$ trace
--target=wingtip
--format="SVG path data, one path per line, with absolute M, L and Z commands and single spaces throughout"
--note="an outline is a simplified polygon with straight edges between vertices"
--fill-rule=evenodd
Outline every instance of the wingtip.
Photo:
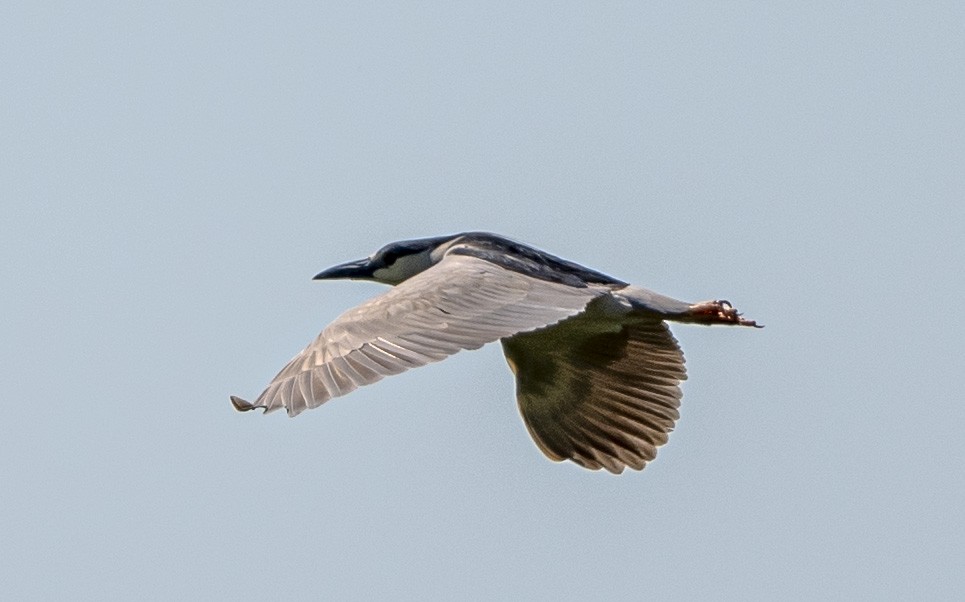
M 230 400 L 232 404 L 237 411 L 242 412 L 249 411 L 255 409 L 255 406 L 251 403 L 239 397 L 235 396 L 230 396 Z

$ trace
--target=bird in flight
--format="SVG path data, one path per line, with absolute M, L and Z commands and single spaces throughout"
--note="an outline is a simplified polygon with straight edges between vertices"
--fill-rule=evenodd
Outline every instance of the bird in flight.
M 627 283 L 521 243 L 491 233 L 473 232 L 396 242 L 384 246 L 368 258 L 337 265 L 319 273 L 313 279 L 348 279 L 376 281 L 394 288 L 342 314 L 279 372 L 253 403 L 232 395 L 231 400 L 237 411 L 261 409 L 266 413 L 284 408 L 290 417 L 391 375 L 499 340 L 516 381 L 517 403 L 526 427 L 540 450 L 554 461 L 570 460 L 584 468 L 620 473 L 627 467 L 641 471 L 665 442 L 679 417 L 680 382 L 686 378 L 683 355 L 666 321 L 760 327 L 755 321 L 744 318 L 728 301 L 684 302 Z

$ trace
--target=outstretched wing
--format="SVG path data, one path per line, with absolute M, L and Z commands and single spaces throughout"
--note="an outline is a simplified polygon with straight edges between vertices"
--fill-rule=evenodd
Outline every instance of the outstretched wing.
M 322 331 L 316 340 L 289 362 L 253 403 L 232 396 L 233 405 L 240 411 L 262 408 L 267 412 L 283 408 L 292 416 L 389 375 L 442 359 L 463 349 L 474 349 L 498 339 L 549 325 L 581 312 L 592 299 L 606 292 L 606 288 L 579 288 L 532 278 L 499 267 L 482 259 L 460 255 L 449 255 L 436 265 L 376 297 L 346 312 Z
M 519 335 L 503 341 L 506 357 L 517 378 L 517 398 L 521 414 L 531 435 L 540 449 L 555 462 L 567 459 L 592 470 L 603 468 L 613 473 L 621 473 L 626 466 L 640 471 L 655 456 L 657 447 L 665 443 L 677 419 L 681 393 L 679 383 L 686 378 L 683 354 L 666 324 L 655 317 L 606 318 L 597 312 L 589 311 L 559 324 L 534 332 Z

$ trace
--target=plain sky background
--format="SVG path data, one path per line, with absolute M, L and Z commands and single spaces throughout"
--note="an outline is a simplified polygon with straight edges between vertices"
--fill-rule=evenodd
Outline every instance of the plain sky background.
M 962 3 L 810 2 L 63 3 L 6 1 L 0 9 L 0 365 L 6 410 L 0 418 L 0 599 L 27 599 L 680 599 L 959 599 L 965 589 L 965 352 L 965 7 Z M 252 396 L 335 315 L 381 290 L 376 284 L 310 281 L 325 266 L 365 256 L 386 242 L 473 229 L 493 230 L 660 292 L 691 301 L 726 297 L 766 330 L 675 326 L 690 368 L 679 427 L 648 469 L 616 477 L 546 460 L 531 442 L 515 407 L 512 379 L 497 344 L 377 383 L 293 419 L 233 412 L 228 395 Z

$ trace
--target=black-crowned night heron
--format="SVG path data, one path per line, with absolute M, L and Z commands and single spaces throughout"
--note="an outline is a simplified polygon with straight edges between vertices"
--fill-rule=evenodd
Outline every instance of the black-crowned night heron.
M 283 368 L 253 403 L 231 396 L 232 404 L 241 411 L 263 408 L 266 413 L 283 408 L 292 416 L 387 376 L 443 359 L 461 350 L 500 340 L 516 381 L 518 406 L 528 429 L 539 448 L 553 461 L 568 459 L 584 467 L 620 473 L 626 466 L 640 471 L 666 441 L 679 416 L 680 382 L 686 378 L 683 354 L 665 322 L 759 326 L 743 317 L 726 301 L 687 303 L 643 289 L 498 235 L 475 232 L 387 244 L 369 258 L 338 265 L 319 273 L 314 279 L 358 279 L 394 285 L 392 289 L 344 313 Z

